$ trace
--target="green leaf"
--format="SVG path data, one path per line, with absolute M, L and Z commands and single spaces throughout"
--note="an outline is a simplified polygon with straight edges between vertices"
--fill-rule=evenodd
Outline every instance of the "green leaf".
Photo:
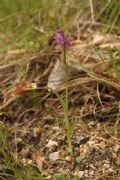
M 113 53 L 111 48 L 109 48 L 108 51 L 110 59 L 112 66 L 112 68 L 114 72 L 116 75 L 118 81 L 120 82 L 120 74 L 119 69 L 117 63 L 118 60 L 113 56 Z

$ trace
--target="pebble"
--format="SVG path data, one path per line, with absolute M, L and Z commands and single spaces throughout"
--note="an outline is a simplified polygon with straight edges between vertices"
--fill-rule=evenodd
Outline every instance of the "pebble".
M 110 168 L 110 164 L 106 163 L 103 165 L 103 169 L 106 170 L 104 169 L 109 169 Z
M 46 147 L 50 148 L 54 146 L 58 146 L 58 142 L 50 140 L 49 140 L 47 145 L 46 146 Z
M 94 136 L 94 133 L 96 132 L 92 131 L 90 132 L 91 136 Z
M 86 170 L 84 172 L 85 174 L 89 174 L 87 173 L 90 171 Z
M 45 176 L 49 176 L 47 171 L 44 171 L 40 173 L 42 174 L 40 175 Z
M 35 138 L 41 135 L 42 131 L 42 129 L 40 128 L 34 128 L 33 131 L 33 135 Z
M 72 160 L 70 156 L 66 156 L 65 159 L 66 161 L 71 162 L 71 160 Z
M 94 126 L 95 125 L 95 121 L 92 121 L 88 123 L 88 126 Z
M 33 164 L 33 161 L 32 160 L 28 160 L 27 162 L 29 165 Z
M 95 141 L 91 141 L 93 140 L 87 142 L 87 143 L 90 147 L 94 145 L 95 145 Z
M 114 171 L 112 167 L 110 169 L 109 167 L 109 172 L 112 173 Z
M 117 153 L 113 152 L 112 155 L 113 158 L 116 159 L 117 159 Z
M 112 149 L 116 152 L 118 152 L 119 148 L 120 150 L 120 145 L 117 145 Z
M 54 152 L 50 154 L 49 155 L 49 160 L 54 161 L 58 160 L 60 158 L 59 155 L 60 154 L 59 151 L 58 152 Z
M 22 138 L 16 138 L 17 143 L 18 143 L 22 142 Z
M 54 126 L 56 127 L 52 127 L 53 130 L 58 131 L 60 130 L 59 126 Z
M 52 178 L 50 174 L 49 176 L 46 177 L 46 179 L 51 179 Z
M 100 130 L 101 130 L 101 124 L 99 123 L 97 123 L 97 129 Z
M 80 146 L 80 155 L 82 153 L 83 154 L 87 154 L 88 150 L 88 148 L 87 147 L 83 147 L 81 148 Z
M 94 175 L 94 171 L 90 171 L 89 173 L 90 175 Z
M 89 176 L 89 171 L 87 170 L 84 171 L 84 176 L 87 177 Z
M 79 171 L 77 174 L 78 177 L 81 178 L 84 176 L 84 171 Z

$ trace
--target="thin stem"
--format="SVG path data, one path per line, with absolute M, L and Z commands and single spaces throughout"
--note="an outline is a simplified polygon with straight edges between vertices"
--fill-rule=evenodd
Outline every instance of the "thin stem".
M 66 50 L 64 47 L 64 58 L 65 72 L 65 76 L 66 90 L 65 97 L 66 107 L 66 111 L 68 114 L 68 68 L 66 60 Z
M 93 3 L 92 0 L 89 0 L 90 4 L 91 15 L 92 21 L 93 22 L 95 22 L 94 13 L 93 7 Z
M 66 124 L 67 138 L 69 149 L 71 154 L 72 154 L 72 150 L 71 137 L 71 127 L 69 122 L 68 111 L 69 106 L 68 101 L 68 67 L 66 59 L 66 49 L 65 46 L 63 50 L 64 50 L 63 54 L 64 54 L 63 60 L 64 58 L 65 72 L 65 82 L 66 86 L 65 95 L 65 120 Z

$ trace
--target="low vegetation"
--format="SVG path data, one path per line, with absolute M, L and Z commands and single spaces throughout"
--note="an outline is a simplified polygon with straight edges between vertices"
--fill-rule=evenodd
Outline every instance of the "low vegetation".
M 100 179 L 119 180 L 120 176 L 120 104 L 120 25 L 120 1 L 116 0 L 103 0 L 99 1 L 91 0 L 48 0 L 40 0 L 36 1 L 30 0 L 0 0 L 0 180 L 40 180 L 53 179 L 57 180 Z M 59 47 L 55 40 L 56 30 L 61 29 L 70 39 L 70 48 Z M 64 83 L 65 73 L 66 71 L 66 83 Z M 50 84 L 50 89 L 47 88 Z

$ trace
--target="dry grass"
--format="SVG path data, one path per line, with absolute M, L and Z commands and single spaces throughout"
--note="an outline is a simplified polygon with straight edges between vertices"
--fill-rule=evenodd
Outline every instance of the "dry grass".
M 83 176 L 87 179 L 114 179 L 118 180 L 120 176 L 120 144 L 119 140 L 120 132 L 120 124 L 119 119 L 120 115 L 119 102 L 120 97 L 119 70 L 119 61 L 120 57 L 119 46 L 120 45 L 118 27 L 119 22 L 117 17 L 119 16 L 119 10 L 116 8 L 110 17 L 108 24 L 101 20 L 103 16 L 107 16 L 114 5 L 113 1 L 111 5 L 107 0 L 106 7 L 109 9 L 101 8 L 99 16 L 96 16 L 95 6 L 99 8 L 93 1 L 90 1 L 91 5 L 88 3 L 85 10 L 91 7 L 91 12 L 86 13 L 82 10 L 74 15 L 74 22 L 69 21 L 68 25 L 70 32 L 75 32 L 75 37 L 80 38 L 80 42 L 84 49 L 85 53 L 88 49 L 95 53 L 95 59 L 99 58 L 104 65 L 104 69 L 98 68 L 99 71 L 95 68 L 90 71 L 82 66 L 82 70 L 73 68 L 73 73 L 69 81 L 69 117 L 73 126 L 73 133 L 72 142 L 74 154 L 71 160 L 66 160 L 70 154 L 66 150 L 67 145 L 66 140 L 66 133 L 64 125 L 64 112 L 61 104 L 55 94 L 48 91 L 47 86 L 48 77 L 60 55 L 54 44 L 47 45 L 47 49 L 43 47 L 49 42 L 48 38 L 52 33 L 53 29 L 45 36 L 45 40 L 41 48 L 35 47 L 31 48 L 24 46 L 20 49 L 15 45 L 4 48 L 0 56 L 0 143 L 1 147 L 0 154 L 0 178 L 3 179 L 29 179 L 42 179 L 41 174 L 45 177 L 51 176 L 51 179 L 57 179 L 54 174 L 64 174 L 67 179 L 79 179 L 79 171 L 90 170 Z M 41 151 L 45 159 L 42 172 L 40 174 L 34 163 L 30 161 L 32 158 L 31 153 Z M 103 41 L 97 45 L 92 43 L 91 37 L 98 32 L 103 35 L 105 31 L 111 34 L 109 42 Z M 21 87 L 22 82 L 34 83 L 38 86 L 34 89 L 27 89 L 15 95 L 15 90 Z M 55 151 L 61 151 L 60 159 L 54 163 L 49 160 L 49 154 Z M 47 149 L 46 146 L 49 140 L 57 141 L 59 146 L 52 149 Z M 64 98 L 64 91 L 65 87 L 63 83 L 58 90 L 59 95 Z M 85 62 L 91 60 L 91 54 L 88 55 L 84 54 Z M 90 13 L 95 22 L 91 22 L 89 17 Z M 106 161 L 110 162 L 108 169 L 105 166 Z M 3 38 L 7 43 L 10 39 L 4 36 Z M 84 56 L 79 53 L 79 59 Z M 107 65 L 104 64 L 104 60 L 107 60 Z M 78 142 L 79 137 L 84 139 Z M 70 10 L 67 10 L 66 18 Z M 113 42 L 113 39 L 117 39 L 117 42 Z M 66 29 L 66 24 L 62 27 Z M 95 173 L 90 174 L 91 170 Z M 3 30 L 1 34 L 5 35 Z M 60 179 L 66 179 L 61 176 Z M 2 21 L 6 20 L 3 17 Z M 79 50 L 79 43 L 77 47 Z M 117 14 L 116 18 L 113 17 Z M 63 24 L 65 23 L 63 19 Z

